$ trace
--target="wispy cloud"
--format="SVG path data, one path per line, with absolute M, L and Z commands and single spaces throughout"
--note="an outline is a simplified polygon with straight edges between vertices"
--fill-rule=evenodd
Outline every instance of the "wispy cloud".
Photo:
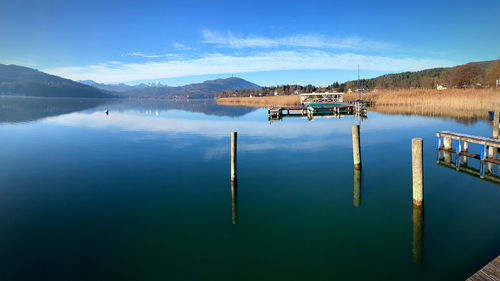
M 165 54 L 161 55 L 155 54 L 146 54 L 142 52 L 132 52 L 121 55 L 123 56 L 132 56 L 146 58 L 150 59 L 159 58 L 178 58 L 181 57 L 177 54 Z
M 289 36 L 272 38 L 270 37 L 251 35 L 252 36 L 237 36 L 230 32 L 224 33 L 217 32 L 206 29 L 202 29 L 204 41 L 204 43 L 213 44 L 223 47 L 236 48 L 236 49 L 251 48 L 269 48 L 298 47 L 329 49 L 385 49 L 394 47 L 394 44 L 378 41 L 366 40 L 357 36 L 353 36 L 341 38 L 332 38 L 324 35 L 312 34 L 301 34 Z
M 219 54 L 210 54 L 198 58 L 180 59 L 157 62 L 111 64 L 107 63 L 94 65 L 69 67 L 51 68 L 45 69 L 46 72 L 76 80 L 86 80 L 90 79 L 100 82 L 112 83 L 137 80 L 145 80 L 159 78 L 169 78 L 198 75 L 230 73 L 243 73 L 265 71 L 294 70 L 351 70 L 356 69 L 357 65 L 362 65 L 364 70 L 389 71 L 414 71 L 441 66 L 452 66 L 451 62 L 445 60 L 425 59 L 407 57 L 403 58 L 364 55 L 351 53 L 334 53 L 318 50 L 308 51 L 271 51 L 239 56 Z
M 177 49 L 183 51 L 194 51 L 195 49 L 193 48 L 178 42 L 174 42 L 173 44 L 172 42 L 172 46 Z

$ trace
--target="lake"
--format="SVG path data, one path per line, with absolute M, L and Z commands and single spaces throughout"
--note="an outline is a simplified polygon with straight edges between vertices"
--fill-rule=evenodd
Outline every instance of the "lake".
M 436 164 L 435 133 L 444 130 L 491 137 L 492 126 L 487 120 L 471 121 L 412 115 L 392 115 L 369 112 L 366 120 L 356 120 L 352 115 L 338 118 L 287 118 L 269 124 L 267 109 L 219 106 L 210 100 L 180 101 L 129 100 L 109 101 L 63 99 L 0 98 L 0 276 L 2 280 L 456 280 L 465 279 L 500 254 L 500 185 Z M 423 137 L 425 205 L 423 234 L 414 233 L 412 204 L 411 141 L 415 137 Z M 230 131 L 238 131 L 238 172 L 237 193 L 232 193 L 230 178 Z M 360 123 L 363 170 L 357 174 L 353 169 L 351 127 Z M 479 170 L 479 160 L 469 159 L 469 166 Z M 470 144 L 470 151 L 478 153 L 480 147 Z M 493 166 L 493 173 L 499 175 L 498 166 Z

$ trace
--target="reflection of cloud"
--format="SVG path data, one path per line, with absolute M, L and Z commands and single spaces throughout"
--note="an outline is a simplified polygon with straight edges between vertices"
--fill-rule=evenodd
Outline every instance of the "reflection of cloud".
M 138 131 L 179 134 L 194 134 L 212 138 L 220 138 L 227 137 L 231 131 L 238 131 L 239 135 L 266 138 L 266 140 L 277 139 L 313 138 L 344 134 L 351 135 L 352 119 L 348 118 L 326 122 L 328 120 L 315 120 L 315 122 L 289 122 L 285 121 L 274 123 L 270 126 L 267 122 L 242 120 L 229 120 L 224 118 L 207 120 L 199 119 L 189 119 L 149 116 L 131 115 L 117 112 L 106 116 L 102 112 L 86 113 L 78 112 L 46 119 L 45 122 L 68 126 L 83 127 L 106 130 Z M 432 120 L 427 120 L 423 118 L 406 118 L 394 123 L 375 121 L 363 127 L 362 132 L 366 132 L 430 124 Z
M 238 143 L 238 153 L 251 152 L 261 152 L 273 150 L 298 151 L 307 148 L 307 151 L 312 152 L 321 150 L 326 147 L 343 147 L 350 146 L 350 138 L 344 138 L 340 140 L 336 138 L 335 142 L 333 139 L 327 140 L 323 139 L 319 140 L 301 140 L 299 141 L 289 140 L 285 143 L 273 142 L 268 141 L 248 143 L 244 141 Z M 207 148 L 204 156 L 206 159 L 212 159 L 220 157 L 230 152 L 228 146 L 215 146 Z
M 305 140 L 301 138 L 297 139 L 287 139 L 286 142 L 276 142 L 266 141 L 260 142 L 253 140 L 254 142 L 250 143 L 246 141 L 238 141 L 238 152 L 241 153 L 249 152 L 282 151 L 297 152 L 306 150 L 309 152 L 314 152 L 329 149 L 352 149 L 352 139 L 348 136 L 344 136 L 341 138 L 324 138 L 317 140 Z M 230 149 L 228 145 L 224 146 L 223 145 L 208 147 L 205 152 L 204 159 L 209 160 L 222 157 L 230 154 Z M 362 139 L 363 146 L 368 146 L 380 143 L 389 143 L 397 141 L 393 138 L 388 136 L 377 136 L 377 138 Z

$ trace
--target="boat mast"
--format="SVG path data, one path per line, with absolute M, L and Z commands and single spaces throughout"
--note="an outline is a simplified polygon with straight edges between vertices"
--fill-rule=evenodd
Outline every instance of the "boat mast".
M 361 97 L 360 84 L 359 67 L 359 63 L 358 66 L 358 99 L 361 100 Z

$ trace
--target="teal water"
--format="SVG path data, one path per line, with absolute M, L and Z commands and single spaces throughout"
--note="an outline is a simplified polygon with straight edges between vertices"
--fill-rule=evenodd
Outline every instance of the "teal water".
M 445 130 L 484 136 L 491 136 L 491 126 L 487 121 L 459 122 L 452 119 L 370 113 L 361 123 L 362 166 L 360 200 L 355 195 L 355 174 L 352 167 L 351 125 L 360 122 L 352 117 L 307 119 L 291 118 L 270 124 L 267 120 L 267 110 L 218 106 L 209 101 L 176 102 L 126 101 L 103 103 L 88 100 L 62 101 L 0 99 L 0 204 L 0 279 L 8 280 L 464 280 L 500 253 L 500 186 L 496 184 L 436 164 L 435 132 Z M 423 243 L 414 248 L 412 214 L 411 165 L 411 141 L 412 137 L 422 137 L 424 141 L 425 206 Z M 230 131 L 238 131 L 238 170 L 237 203 L 232 200 L 230 177 Z M 422 254 L 421 263 L 413 262 L 416 251 Z M 479 168 L 478 160 L 470 159 L 469 166 Z M 470 145 L 470 150 L 477 153 L 480 148 Z

